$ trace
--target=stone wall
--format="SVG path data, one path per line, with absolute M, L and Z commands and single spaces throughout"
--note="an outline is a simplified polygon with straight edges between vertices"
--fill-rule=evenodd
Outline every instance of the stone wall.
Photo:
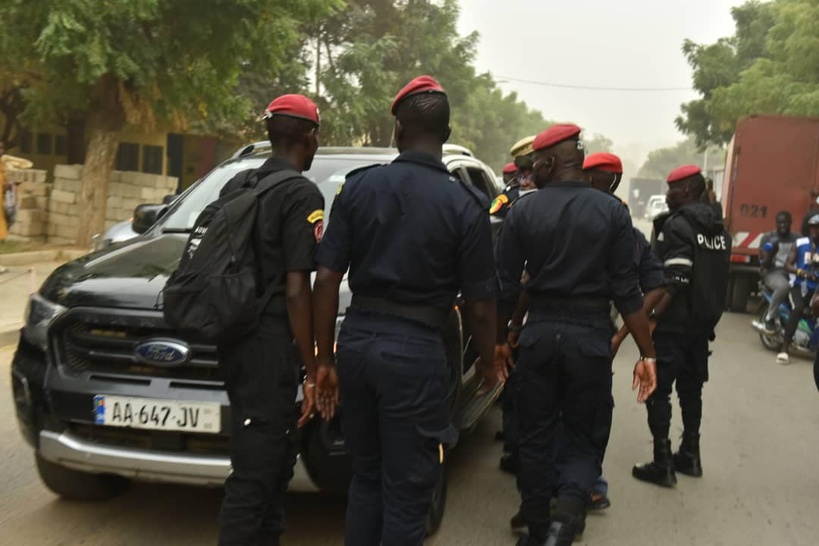
M 46 242 L 47 222 L 47 213 L 50 190 L 50 184 L 46 183 L 48 171 L 31 169 L 25 170 L 16 170 L 8 169 L 7 174 L 7 180 L 18 184 L 18 210 L 15 223 L 11 226 L 10 233 L 11 238 L 19 239 L 42 243 Z
M 20 208 L 17 221 L 10 232 L 19 238 L 36 242 L 73 245 L 80 225 L 80 191 L 83 167 L 79 165 L 57 165 L 54 170 L 53 184 L 46 184 L 46 171 L 16 171 L 15 177 L 23 173 L 31 178 L 20 185 Z M 177 178 L 133 172 L 113 171 L 110 179 L 106 215 L 106 229 L 114 224 L 131 218 L 134 208 L 141 203 L 161 203 L 164 196 L 176 192 Z

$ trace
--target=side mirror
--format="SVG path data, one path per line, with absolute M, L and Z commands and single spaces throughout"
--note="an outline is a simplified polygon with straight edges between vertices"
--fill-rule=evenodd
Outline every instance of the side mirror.
M 144 233 L 167 211 L 167 205 L 147 204 L 141 204 L 136 207 L 133 215 L 132 228 L 135 233 L 140 234 Z
M 178 195 L 166 195 L 163 199 L 162 203 L 165 205 L 169 205 L 173 203 L 176 199 Z

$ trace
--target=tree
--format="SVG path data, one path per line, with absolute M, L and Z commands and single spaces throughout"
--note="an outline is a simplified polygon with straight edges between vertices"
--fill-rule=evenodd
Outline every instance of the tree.
M 384 0 L 349 0 L 346 9 L 315 25 L 308 33 L 313 39 L 312 47 L 320 80 L 317 91 L 321 90 L 320 105 L 327 114 L 323 119 L 322 142 L 331 145 L 361 145 L 388 146 L 392 144 L 393 120 L 388 108 L 396 92 L 415 76 L 426 73 L 438 79 L 446 90 L 452 106 L 452 133 L 450 141 L 467 147 L 497 170 L 510 159 L 509 148 L 523 137 L 538 133 L 549 125 L 541 113 L 530 109 L 515 93 L 503 94 L 490 74 L 477 74 L 473 64 L 478 36 L 476 32 L 463 37 L 457 33 L 458 5 L 455 0 L 418 0 L 406 1 Z M 603 139 L 599 145 L 611 142 Z
M 693 137 L 683 141 L 672 147 L 657 149 L 649 153 L 637 176 L 646 178 L 665 179 L 671 171 L 682 165 L 693 164 L 702 166 L 707 152 L 710 162 L 719 162 L 718 158 L 723 158 L 723 151 L 717 147 L 709 147 L 706 152 L 700 151 Z
M 113 3 L 88 0 L 33 2 L 26 0 L 5 0 L 0 6 L 4 30 L 0 35 L 3 67 L 27 66 L 33 73 L 26 94 L 26 117 L 52 125 L 82 118 L 85 124 L 86 154 L 80 194 L 80 215 L 89 221 L 82 223 L 77 238 L 78 245 L 87 245 L 92 234 L 103 229 L 108 181 L 123 128 L 129 124 L 149 130 L 156 127 L 182 129 L 194 121 L 204 128 L 218 127 L 227 119 L 243 119 L 249 103 L 234 92 L 244 62 L 274 70 L 284 65 L 290 45 L 299 41 L 298 22 L 313 19 L 340 5 L 339 0 L 211 0 L 203 3 L 197 0 L 119 0 Z
M 766 43 L 767 35 L 774 22 L 771 4 L 751 1 L 731 9 L 736 28 L 734 36 L 720 39 L 715 44 L 703 45 L 685 40 L 682 50 L 693 70 L 693 86 L 703 97 L 682 105 L 682 115 L 676 119 L 676 125 L 683 133 L 694 136 L 697 144 L 701 149 L 710 143 L 720 145 L 728 142 L 732 136 L 736 120 L 723 117 L 716 112 L 712 101 L 715 91 L 733 84 L 740 80 L 741 73 L 766 54 Z

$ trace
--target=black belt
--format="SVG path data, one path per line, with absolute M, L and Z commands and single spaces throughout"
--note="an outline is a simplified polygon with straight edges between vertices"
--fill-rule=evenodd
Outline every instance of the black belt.
M 402 304 L 391 301 L 385 298 L 357 295 L 354 294 L 351 301 L 350 308 L 353 309 L 380 313 L 418 322 L 430 326 L 443 329 L 448 322 L 451 311 L 447 311 L 430 306 Z
M 611 308 L 611 303 L 608 298 L 584 296 L 571 297 L 559 296 L 553 296 L 538 294 L 533 294 L 530 301 L 529 310 L 535 312 L 577 311 L 586 312 L 602 312 L 609 313 Z

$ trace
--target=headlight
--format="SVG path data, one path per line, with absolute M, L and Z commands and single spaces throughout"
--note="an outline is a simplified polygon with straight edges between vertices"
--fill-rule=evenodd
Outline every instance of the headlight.
M 31 295 L 25 310 L 23 335 L 27 341 L 39 347 L 45 351 L 48 343 L 47 334 L 48 328 L 54 319 L 55 319 L 68 309 L 58 304 L 49 301 L 39 294 L 36 293 Z

